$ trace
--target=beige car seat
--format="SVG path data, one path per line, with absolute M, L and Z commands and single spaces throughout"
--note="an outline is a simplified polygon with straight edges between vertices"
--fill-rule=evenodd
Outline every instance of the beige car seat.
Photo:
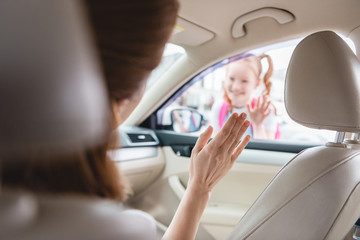
M 107 95 L 87 23 L 81 3 L 75 0 L 1 0 L 0 5 L 0 107 L 1 111 L 0 126 L 0 161 L 26 160 L 26 152 L 46 149 L 55 154 L 93 146 L 103 139 L 107 131 L 108 113 Z M 152 239 L 151 232 L 155 236 L 156 227 L 153 219 L 144 213 L 136 210 L 123 210 L 121 204 L 106 200 L 81 196 L 64 196 L 38 195 L 23 190 L 0 188 L 0 239 L 62 240 L 67 239 Z
M 360 132 L 360 65 L 356 57 L 344 41 L 334 33 L 329 31 L 314 33 L 302 40 L 296 48 L 291 59 L 286 78 L 285 89 L 285 102 L 286 108 L 291 118 L 302 125 L 313 128 L 338 131 L 335 142 L 328 143 L 324 146 L 311 148 L 303 151 L 286 164 L 255 202 L 238 224 L 228 239 L 307 240 L 342 240 L 360 216 L 360 146 L 357 134 L 353 134 L 353 140 L 344 140 L 344 132 L 355 133 Z

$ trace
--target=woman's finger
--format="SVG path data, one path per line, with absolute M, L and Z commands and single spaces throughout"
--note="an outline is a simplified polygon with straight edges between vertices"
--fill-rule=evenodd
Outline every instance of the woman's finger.
M 232 156 L 232 162 L 235 162 L 236 160 L 240 155 L 243 150 L 249 142 L 250 140 L 250 135 L 246 135 L 244 138 L 235 150 Z
M 235 113 L 233 114 L 232 114 L 220 131 L 209 144 L 212 148 L 216 148 L 222 145 L 223 142 L 227 139 L 230 134 L 233 127 L 237 120 L 239 114 Z
M 213 130 L 212 126 L 209 126 L 199 137 L 193 149 L 193 152 L 197 154 L 199 152 L 205 147 L 209 140 L 212 134 Z
M 241 113 L 237 120 L 237 121 L 231 132 L 231 133 L 228 138 L 224 141 L 223 145 L 224 147 L 223 149 L 227 151 L 235 144 L 237 144 L 236 142 L 237 136 L 239 131 L 243 125 L 245 121 L 247 116 L 245 113 Z
M 229 149 L 229 152 L 231 155 L 238 144 L 244 134 L 249 126 L 250 126 L 250 122 L 246 120 L 246 122 L 245 120 L 239 129 L 236 134 L 236 137 L 233 143 Z

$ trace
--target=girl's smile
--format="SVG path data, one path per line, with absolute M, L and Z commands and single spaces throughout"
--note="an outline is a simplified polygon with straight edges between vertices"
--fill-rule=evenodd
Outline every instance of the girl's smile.
M 228 66 L 226 78 L 224 83 L 224 87 L 230 99 L 233 106 L 237 108 L 245 107 L 247 103 L 251 102 L 251 97 L 255 88 L 259 85 L 259 80 L 252 69 L 251 65 L 246 63 L 247 62 L 239 61 L 229 64 Z

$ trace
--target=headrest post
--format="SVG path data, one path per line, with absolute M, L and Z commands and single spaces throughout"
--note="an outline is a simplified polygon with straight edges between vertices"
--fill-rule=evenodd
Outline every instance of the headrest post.
M 335 140 L 334 142 L 338 144 L 341 144 L 344 140 L 345 136 L 345 132 L 336 132 Z
M 354 140 L 358 141 L 360 136 L 360 133 L 353 133 L 353 137 L 352 135 L 353 140 Z
M 3 171 L 2 168 L 2 161 L 0 161 L 0 196 L 2 192 L 2 175 L 1 175 Z

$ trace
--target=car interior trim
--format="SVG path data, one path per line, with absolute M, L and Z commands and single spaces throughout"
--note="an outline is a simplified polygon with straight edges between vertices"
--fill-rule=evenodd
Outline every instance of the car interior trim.
M 285 141 L 273 141 L 273 142 L 261 140 L 251 140 L 247 146 L 246 149 L 260 150 L 269 151 L 283 152 L 294 153 L 298 153 L 305 149 L 319 145 L 301 142 L 297 142 L 289 143 Z M 181 134 L 166 130 L 154 130 L 160 142 L 160 146 L 173 146 L 176 153 L 180 146 L 181 147 L 190 146 L 190 148 L 194 146 L 198 137 L 185 134 Z
M 135 152 L 133 148 L 122 148 L 114 150 L 108 151 L 108 153 L 112 160 L 116 162 L 132 161 L 133 160 L 143 159 L 156 157 L 158 155 L 158 151 L 157 147 L 138 147 Z
M 280 24 L 285 24 L 291 22 L 295 20 L 295 16 L 291 13 L 288 11 L 282 9 L 274 8 L 266 7 L 268 8 L 263 8 L 252 11 L 245 14 L 236 19 L 233 25 L 232 30 L 232 36 L 235 38 L 240 38 L 245 36 L 246 34 L 246 30 L 245 26 L 248 22 L 261 18 L 266 17 L 270 17 L 274 19 Z

